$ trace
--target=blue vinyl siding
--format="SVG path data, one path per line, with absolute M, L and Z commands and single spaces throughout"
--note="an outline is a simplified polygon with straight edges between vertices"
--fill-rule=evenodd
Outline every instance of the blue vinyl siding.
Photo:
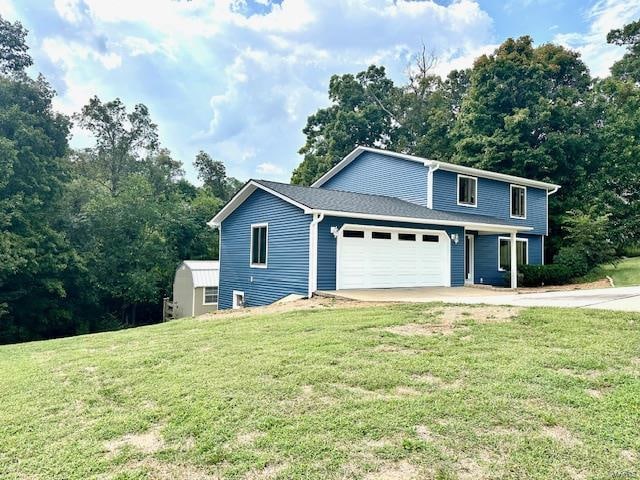
M 504 235 L 475 235 L 474 283 L 479 284 L 486 284 L 498 286 L 506 286 L 505 272 L 498 271 L 498 237 L 507 237 L 510 235 L 506 234 Z M 528 256 L 529 264 L 542 264 L 542 235 L 518 234 L 518 238 L 528 238 Z
M 423 225 L 410 223 L 360 219 L 354 218 L 327 217 L 319 224 L 318 239 L 318 290 L 336 290 L 336 254 L 337 240 L 330 231 L 333 226 L 340 228 L 344 224 L 373 225 L 379 226 L 421 229 L 444 230 L 449 234 L 458 233 L 460 240 L 457 245 L 451 242 L 451 274 L 452 286 L 464 286 L 464 229 L 460 227 L 447 227 L 435 225 Z
M 417 162 L 390 157 L 385 155 L 371 152 L 366 152 L 361 154 L 342 170 L 324 184 L 320 188 L 348 191 L 359 193 L 390 196 L 421 205 L 427 206 L 427 167 Z
M 444 170 L 436 170 L 434 174 L 434 185 L 433 208 L 439 210 L 492 216 L 500 219 L 511 225 L 534 227 L 531 233 L 541 235 L 547 234 L 547 195 L 545 190 L 527 186 L 526 206 L 527 219 L 514 219 L 510 217 L 510 183 L 486 178 L 478 177 L 477 192 L 477 207 L 462 206 L 457 204 L 457 173 Z
M 222 222 L 221 231 L 219 309 L 232 308 L 232 290 L 244 291 L 246 306 L 256 306 L 269 304 L 287 295 L 294 293 L 307 296 L 308 290 L 308 260 L 310 215 L 305 215 L 301 209 L 277 197 L 259 189 L 254 192 L 228 217 Z M 250 246 L 251 224 L 268 223 L 268 241 L 267 268 L 250 268 Z

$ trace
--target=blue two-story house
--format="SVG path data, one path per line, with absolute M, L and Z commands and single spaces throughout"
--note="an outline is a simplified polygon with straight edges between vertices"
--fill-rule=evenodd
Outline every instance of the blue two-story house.
M 220 264 L 219 309 L 265 305 L 291 294 L 310 296 L 315 292 L 350 289 L 437 286 L 462 286 L 466 284 L 506 285 L 509 272 L 513 289 L 516 285 L 518 264 L 543 264 L 544 239 L 548 232 L 548 196 L 557 191 L 558 185 L 367 147 L 358 147 L 310 187 L 259 180 L 250 180 L 209 223 L 220 230 Z

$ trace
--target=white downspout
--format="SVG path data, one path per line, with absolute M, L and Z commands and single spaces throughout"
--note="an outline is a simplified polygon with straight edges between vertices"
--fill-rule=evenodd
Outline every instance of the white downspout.
M 547 196 L 550 196 L 556 193 L 560 188 L 560 186 L 556 186 L 556 187 L 549 191 L 547 191 Z
M 433 209 L 433 187 L 434 183 L 433 180 L 434 176 L 433 173 L 440 168 L 440 164 L 433 162 L 424 165 L 428 167 L 428 177 L 427 182 L 428 186 L 427 199 L 427 206 L 429 209 Z
M 317 257 L 318 235 L 318 225 L 324 218 L 324 213 L 314 213 L 312 222 L 310 224 L 309 251 L 309 267 L 308 290 L 308 298 L 311 298 L 313 294 L 317 289 Z

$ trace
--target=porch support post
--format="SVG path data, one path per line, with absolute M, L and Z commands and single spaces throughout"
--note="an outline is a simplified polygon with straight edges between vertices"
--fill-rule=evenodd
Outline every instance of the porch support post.
M 517 255 L 516 244 L 517 246 L 516 237 L 516 232 L 512 232 L 510 235 L 510 263 L 511 271 L 510 269 L 511 286 L 512 290 L 517 288 L 517 279 L 518 281 L 517 274 L 518 276 L 517 267 Z

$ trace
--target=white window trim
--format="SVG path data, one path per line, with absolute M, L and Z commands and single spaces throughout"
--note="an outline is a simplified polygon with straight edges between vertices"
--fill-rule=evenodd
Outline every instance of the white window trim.
M 232 293 L 232 309 L 237 309 L 242 308 L 241 306 L 236 303 L 236 300 L 237 296 L 242 296 L 243 305 L 245 302 L 245 295 L 244 291 L 233 290 Z
M 255 224 L 251 224 L 250 229 L 250 256 L 249 261 L 250 268 L 261 268 L 265 269 L 268 265 L 269 237 L 269 230 L 268 223 L 259 223 Z M 262 227 L 266 227 L 266 239 L 265 258 L 265 262 L 264 264 L 252 262 L 253 256 L 253 232 L 254 228 L 259 228 Z
M 470 207 L 477 207 L 478 199 L 478 179 L 477 177 L 461 174 L 457 174 L 456 189 L 456 195 L 457 205 L 461 206 Z M 460 201 L 460 178 L 472 179 L 475 183 L 475 203 L 465 203 Z
M 510 184 L 510 218 L 519 219 L 523 219 L 521 220 L 527 219 L 527 187 L 525 186 Z M 513 188 L 519 188 L 524 190 L 524 216 L 513 215 Z
M 216 305 L 219 303 L 217 302 L 206 302 L 206 289 L 209 288 L 217 288 L 216 298 L 217 297 L 219 296 L 219 287 L 213 286 L 209 286 L 211 287 L 203 287 L 203 299 L 202 304 L 205 305 Z
M 500 263 L 500 244 L 502 240 L 509 242 L 511 241 L 510 237 L 506 237 L 500 236 L 498 239 L 498 253 L 497 257 L 498 271 L 504 272 L 508 270 L 501 268 Z M 516 242 L 524 242 L 526 246 L 525 251 L 525 264 L 528 265 L 529 263 L 529 249 L 528 238 L 516 238 Z

